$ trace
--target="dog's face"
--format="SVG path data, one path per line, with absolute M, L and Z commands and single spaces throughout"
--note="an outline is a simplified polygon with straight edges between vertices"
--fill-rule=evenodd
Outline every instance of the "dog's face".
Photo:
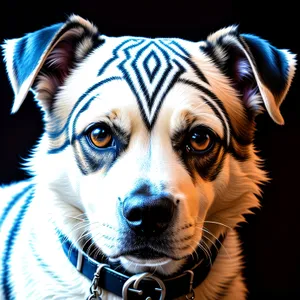
M 255 128 L 254 117 L 265 107 L 275 122 L 283 123 L 279 108 L 293 78 L 295 61 L 293 56 L 286 51 L 276 49 L 257 37 L 238 34 L 236 28 L 221 30 L 202 42 L 190 42 L 177 39 L 113 38 L 99 36 L 94 26 L 78 17 L 72 17 L 68 23 L 29 35 L 22 39 L 8 41 L 6 48 L 7 69 L 17 96 L 13 110 L 18 109 L 31 85 L 45 113 L 46 131 L 36 155 L 34 166 L 38 181 L 49 190 L 49 199 L 60 209 L 53 218 L 66 227 L 61 230 L 85 241 L 91 238 L 99 251 L 112 259 L 119 259 L 125 268 L 133 273 L 155 268 L 159 273 L 170 274 L 176 272 L 188 257 L 200 248 L 207 253 L 209 244 L 228 227 L 234 227 L 250 209 L 259 205 L 256 196 L 260 194 L 259 184 L 266 180 L 264 172 L 260 170 L 252 143 Z

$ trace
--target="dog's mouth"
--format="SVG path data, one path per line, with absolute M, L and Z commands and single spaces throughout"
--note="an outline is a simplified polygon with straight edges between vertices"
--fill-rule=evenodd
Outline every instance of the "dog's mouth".
M 127 261 L 135 264 L 136 265 L 152 267 L 155 266 L 162 266 L 170 262 L 173 259 L 166 257 L 162 257 L 154 259 L 155 258 L 149 259 L 150 258 L 145 259 L 141 259 L 134 256 L 129 256 L 127 255 L 120 259 L 121 261 L 125 259 Z
M 148 247 L 122 252 L 117 255 L 118 256 L 110 257 L 113 261 L 116 260 L 125 261 L 133 263 L 136 265 L 147 266 L 152 266 L 163 265 L 173 260 L 173 258 L 166 254 Z
M 116 253 L 112 255 L 108 255 L 103 252 L 99 248 L 96 243 L 92 242 L 92 239 L 88 239 L 88 242 L 85 242 L 83 250 L 89 254 L 93 259 L 98 260 L 102 260 L 114 262 L 126 260 L 128 262 L 141 265 L 162 265 L 173 260 L 177 261 L 178 260 L 182 259 L 182 257 L 179 258 L 172 255 L 174 253 L 171 251 L 166 251 L 167 249 L 162 250 L 154 248 L 148 245 L 141 245 L 138 247 L 128 247 L 121 249 Z
M 151 260 L 155 260 L 163 258 L 167 257 L 166 256 L 166 255 L 162 253 L 152 249 L 148 248 L 143 248 L 137 250 L 129 251 L 123 254 L 123 256 L 127 256 L 137 258 L 135 259 L 139 259 L 146 260 L 144 259 Z
M 141 249 L 130 251 L 128 251 L 120 256 L 119 255 L 119 260 L 123 266 L 129 265 L 132 264 L 136 267 L 138 266 L 151 268 L 153 267 L 166 265 L 172 261 L 172 258 L 169 257 L 165 254 L 150 248 L 141 248 Z
M 171 253 L 167 253 L 163 251 L 157 250 L 150 247 L 145 246 L 137 249 L 124 250 L 113 256 L 110 257 L 113 259 L 117 259 L 121 257 L 129 257 L 134 260 L 139 261 L 144 260 L 142 261 L 149 260 L 161 260 L 168 259 L 177 260 L 182 259 L 182 257 L 178 258 L 173 256 Z
M 127 272 L 131 274 L 146 272 L 157 272 L 164 276 L 168 276 L 178 271 L 182 264 L 182 260 L 175 259 L 168 254 L 162 251 L 153 249 L 149 247 L 141 247 L 141 248 L 128 251 L 120 253 L 114 258 L 110 257 L 109 259 L 110 263 L 121 265 L 123 269 Z

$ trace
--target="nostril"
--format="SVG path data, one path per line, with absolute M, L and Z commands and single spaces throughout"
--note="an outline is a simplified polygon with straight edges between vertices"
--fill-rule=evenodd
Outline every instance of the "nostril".
M 152 216 L 154 220 L 154 222 L 160 223 L 160 225 L 169 223 L 171 220 L 173 216 L 175 209 L 175 207 L 174 202 L 167 198 L 161 198 L 157 204 L 153 206 L 152 210 L 151 208 L 152 214 Z
M 140 207 L 126 207 L 125 205 L 124 209 L 123 214 L 124 212 L 124 216 L 128 221 L 132 222 L 136 222 L 141 221 L 142 217 L 142 211 Z

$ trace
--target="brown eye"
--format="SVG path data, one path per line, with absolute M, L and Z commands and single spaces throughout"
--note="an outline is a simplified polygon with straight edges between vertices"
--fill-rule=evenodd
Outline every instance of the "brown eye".
M 98 124 L 89 130 L 88 135 L 89 138 L 93 145 L 97 147 L 98 148 L 106 148 L 110 146 L 112 141 L 112 135 L 111 131 L 107 125 L 103 124 Z
M 210 150 L 214 143 L 212 133 L 208 129 L 201 127 L 196 127 L 196 128 L 192 130 L 189 136 L 189 142 L 187 146 L 187 150 L 192 150 L 196 152 L 204 152 Z

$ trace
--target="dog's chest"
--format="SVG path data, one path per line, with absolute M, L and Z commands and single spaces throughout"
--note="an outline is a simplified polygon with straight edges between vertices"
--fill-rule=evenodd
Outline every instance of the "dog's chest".
M 55 230 L 50 226 L 45 212 L 37 210 L 35 206 L 35 200 L 33 197 L 33 185 L 27 182 L 23 182 L 18 184 L 7 187 L 0 190 L 1 205 L 0 218 L 1 225 L 0 236 L 0 249 L 4 249 L 0 253 L 0 299 L 84 299 L 88 294 L 90 283 L 88 280 L 74 271 L 74 267 L 70 264 L 67 258 L 61 250 L 61 245 L 58 240 Z

